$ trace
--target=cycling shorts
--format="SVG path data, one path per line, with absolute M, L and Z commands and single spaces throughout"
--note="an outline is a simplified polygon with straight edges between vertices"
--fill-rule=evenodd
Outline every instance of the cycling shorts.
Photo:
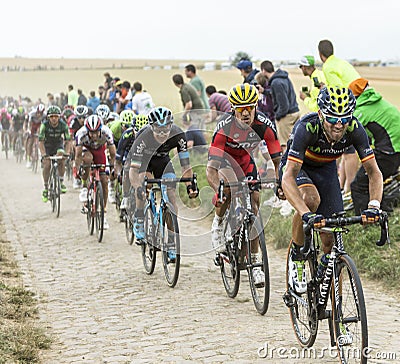
M 225 168 L 230 168 L 234 170 L 236 175 L 239 178 L 237 179 L 241 179 L 245 178 L 247 180 L 258 180 L 260 179 L 256 164 L 255 163 L 253 159 L 251 158 L 249 162 L 245 167 L 230 163 L 228 159 L 225 159 L 221 162 L 220 169 Z M 259 185 L 255 186 L 249 185 L 250 190 L 253 191 L 259 191 L 260 189 Z
M 56 155 L 58 150 L 63 150 L 64 148 L 62 139 L 58 144 L 46 145 L 45 146 L 45 150 L 47 155 L 52 156 Z
M 107 164 L 106 153 L 105 155 L 106 145 L 104 145 L 97 149 L 96 149 L 88 147 L 84 147 L 83 149 L 83 153 L 85 153 L 87 151 L 91 153 L 93 157 L 93 164 Z
M 337 171 L 336 161 L 333 161 L 317 167 L 307 166 L 303 165 L 296 179 L 297 186 L 301 188 L 306 186 L 313 185 L 317 188 L 321 201 L 316 212 L 326 217 L 330 217 L 334 213 L 340 212 L 344 210 L 340 186 Z
M 144 165 L 142 164 L 139 170 L 139 173 L 144 172 L 144 171 L 149 172 L 153 174 L 154 178 L 161 178 L 163 174 L 170 173 L 175 173 L 175 172 L 170 159 L 169 156 L 159 157 L 156 156 L 152 158 L 151 159 L 148 165 Z

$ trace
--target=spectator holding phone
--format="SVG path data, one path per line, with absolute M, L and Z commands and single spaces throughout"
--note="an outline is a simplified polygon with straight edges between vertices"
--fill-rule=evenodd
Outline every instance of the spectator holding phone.
M 312 82 L 311 88 L 309 89 L 303 86 L 301 91 L 299 93 L 299 98 L 303 101 L 305 105 L 310 111 L 314 112 L 318 111 L 317 99 L 320 89 L 322 85 L 326 84 L 326 80 L 324 74 L 321 70 L 316 69 L 315 64 L 315 58 L 311 55 L 306 55 L 301 58 L 299 63 L 299 67 L 302 71 L 303 75 L 309 77 Z

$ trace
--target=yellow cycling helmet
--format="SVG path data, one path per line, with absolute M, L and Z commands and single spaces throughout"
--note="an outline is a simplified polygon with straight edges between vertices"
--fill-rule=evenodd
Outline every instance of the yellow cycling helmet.
M 324 87 L 319 93 L 317 101 L 318 106 L 322 113 L 326 115 L 341 116 L 349 115 L 353 113 L 356 105 L 356 100 L 352 92 L 348 88 L 340 87 L 333 87 Z
M 255 86 L 247 83 L 245 84 L 238 84 L 232 87 L 229 93 L 228 97 L 229 101 L 233 107 L 239 106 L 254 105 L 257 103 L 259 97 L 258 92 Z

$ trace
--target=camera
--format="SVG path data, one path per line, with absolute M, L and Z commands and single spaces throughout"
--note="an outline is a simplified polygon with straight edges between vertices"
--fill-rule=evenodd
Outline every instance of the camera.
M 304 93 L 308 93 L 308 91 L 309 91 L 307 86 L 302 86 L 301 91 Z
M 318 77 L 313 77 L 313 82 L 315 87 L 319 88 L 321 87 L 321 83 L 319 82 Z

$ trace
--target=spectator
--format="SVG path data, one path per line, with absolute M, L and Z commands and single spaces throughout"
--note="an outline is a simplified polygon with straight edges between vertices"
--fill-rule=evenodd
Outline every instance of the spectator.
M 61 92 L 60 95 L 60 105 L 59 105 L 62 110 L 64 109 L 65 105 L 69 104 L 68 103 L 68 99 L 67 95 L 63 92 Z
M 186 77 L 190 79 L 190 84 L 195 88 L 203 103 L 205 109 L 208 110 L 210 109 L 208 101 L 205 90 L 205 86 L 203 81 L 196 73 L 196 67 L 192 64 L 190 64 L 185 67 L 185 73 Z
M 215 86 L 211 85 L 210 85 L 206 87 L 206 94 L 209 99 L 210 100 L 208 100 L 211 112 L 211 122 L 216 120 L 221 113 L 230 113 L 231 111 L 231 105 L 229 101 L 228 96 L 217 92 Z
M 299 68 L 301 69 L 304 76 L 308 76 L 311 80 L 312 84 L 310 89 L 302 89 L 299 93 L 299 97 L 304 103 L 307 108 L 313 112 L 317 112 L 318 110 L 317 99 L 320 89 L 323 84 L 327 84 L 325 77 L 323 72 L 315 68 L 315 60 L 313 56 L 309 55 L 304 55 L 301 59 L 299 63 Z
M 322 69 L 326 79 L 327 86 L 335 86 L 344 87 L 348 88 L 350 83 L 355 80 L 361 77 L 352 65 L 348 62 L 344 60 L 337 58 L 334 54 L 334 49 L 332 43 L 328 40 L 321 40 L 318 45 L 318 47 L 320 58 L 323 63 Z
M 67 95 L 68 101 L 68 105 L 70 105 L 74 107 L 75 109 L 78 104 L 78 99 L 79 95 L 78 94 L 74 89 L 72 84 L 71 83 L 68 87 L 68 91 Z
M 135 92 L 133 97 L 132 98 L 132 110 L 138 115 L 148 115 L 152 108 L 154 108 L 154 103 L 150 94 L 142 89 L 142 85 L 140 82 L 136 82 L 133 84 L 133 88 Z
M 87 103 L 87 99 L 86 97 L 83 93 L 81 89 L 79 89 L 77 90 L 78 94 L 78 105 L 85 105 L 85 107 Z
M 100 101 L 105 101 L 106 99 L 106 95 L 107 93 L 103 85 L 99 85 L 98 88 L 98 92 Z
M 271 88 L 276 124 L 277 122 L 278 136 L 283 152 L 285 151 L 288 139 L 294 124 L 300 117 L 300 111 L 296 99 L 296 95 L 291 80 L 290 80 L 286 71 L 279 69 L 275 70 L 273 64 L 267 60 L 261 63 L 261 72 L 267 79 Z
M 400 112 L 396 107 L 385 100 L 382 97 L 375 89 L 369 86 L 369 81 L 363 78 L 359 78 L 350 83 L 349 88 L 353 93 L 356 98 L 356 107 L 354 115 L 364 127 L 371 138 L 371 144 L 373 147 L 375 158 L 384 180 L 396 173 L 400 165 Z M 357 214 L 366 209 L 369 201 L 368 177 L 362 165 L 351 184 L 351 193 L 354 205 L 355 213 Z M 381 208 L 387 211 L 391 211 L 390 202 L 383 196 Z
M 198 127 L 192 124 L 190 120 L 187 120 L 183 122 L 183 126 L 187 127 L 185 134 L 187 142 L 187 147 L 188 149 L 192 149 L 194 153 L 203 154 L 201 153 L 206 153 L 208 150 L 207 143 L 205 139 L 205 137 L 202 130 L 198 129 Z
M 198 128 L 201 129 L 204 127 L 202 118 L 200 114 L 192 111 L 197 110 L 203 110 L 203 104 L 195 88 L 191 85 L 184 82 L 182 75 L 178 74 L 174 74 L 172 78 L 173 82 L 179 89 L 183 106 L 184 107 L 183 120 L 191 120 L 194 124 L 198 124 Z
M 119 113 L 123 111 L 128 103 L 132 98 L 131 85 L 129 81 L 122 81 L 124 82 L 118 81 L 120 82 L 116 83 L 120 85 L 119 90 L 119 96 L 117 100 L 117 105 L 116 112 Z
M 109 72 L 105 72 L 103 76 L 105 77 L 104 84 L 104 86 L 103 86 L 106 91 L 110 88 L 112 83 L 113 79 L 110 74 Z
M 322 69 L 328 86 L 339 86 L 348 88 L 351 82 L 361 77 L 352 65 L 348 62 L 334 56 L 334 47 L 330 40 L 321 40 L 318 45 L 318 49 L 320 58 L 323 63 Z M 344 153 L 341 159 L 339 170 L 341 188 L 346 192 L 350 191 L 350 184 L 353 180 L 356 174 L 359 164 L 359 159 L 353 147 Z
M 258 102 L 257 109 L 265 114 L 270 120 L 275 121 L 275 118 L 273 102 L 271 90 L 271 87 L 269 86 L 267 78 L 260 72 L 258 72 L 255 77 L 255 81 L 257 82 L 256 86 L 260 94 Z
M 47 105 L 47 109 L 50 106 L 57 104 L 56 103 L 54 96 L 52 93 L 47 93 L 48 102 Z
M 241 74 L 244 78 L 243 83 L 255 84 L 255 76 L 259 71 L 260 70 L 254 69 L 253 68 L 253 64 L 250 60 L 246 59 L 242 59 L 237 63 L 236 67 L 240 70 Z
M 93 108 L 91 109 L 96 110 L 97 107 L 100 103 L 100 98 L 96 96 L 95 91 L 90 91 L 90 96 L 87 102 L 87 106 Z

